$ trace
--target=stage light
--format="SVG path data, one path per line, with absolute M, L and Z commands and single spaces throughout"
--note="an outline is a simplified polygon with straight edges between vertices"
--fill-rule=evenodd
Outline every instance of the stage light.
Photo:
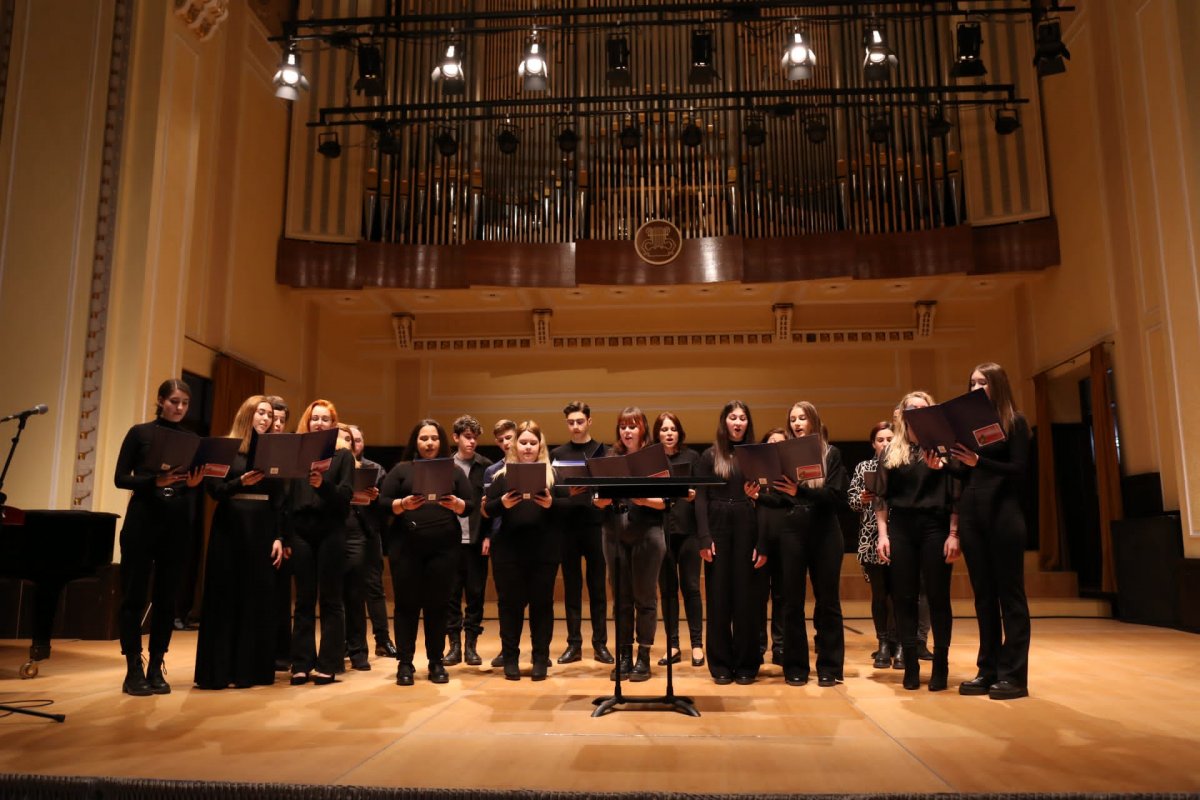
M 956 34 L 956 41 L 957 51 L 955 63 L 951 66 L 951 75 L 955 77 L 981 77 L 987 74 L 987 70 L 981 58 L 981 48 L 983 41 L 980 22 L 962 22 L 957 25 Z
M 433 142 L 441 156 L 447 158 L 454 156 L 458 151 L 458 141 L 452 129 L 443 127 L 439 131 Z
M 867 132 L 870 141 L 875 144 L 886 144 L 890 137 L 892 129 L 891 117 L 889 113 L 885 111 L 881 111 L 872 114 L 869 118 Z
M 513 126 L 506 124 L 499 129 L 496 138 L 496 143 L 501 153 L 508 155 L 515 153 L 519 146 L 520 140 L 516 130 Z
M 630 122 L 619 132 L 619 140 L 621 148 L 628 150 L 636 148 L 640 144 L 641 138 L 641 132 L 635 122 Z
M 1021 127 L 1020 117 L 1016 109 L 1002 107 L 997 109 L 994 124 L 994 128 L 997 134 L 1002 135 L 1009 135 L 1013 133 Z
M 887 44 L 883 29 L 880 25 L 874 24 L 868 27 L 864 35 L 864 47 L 865 53 L 863 67 L 865 79 L 870 82 L 882 82 L 887 80 L 892 69 L 897 66 L 898 60 L 895 54 Z
M 754 148 L 761 147 L 765 142 L 767 137 L 767 133 L 765 129 L 764 120 L 761 115 L 751 115 L 743 131 L 747 146 Z
M 548 71 L 542 47 L 536 30 L 527 37 L 524 56 L 518 68 L 518 74 L 523 80 L 523 86 L 526 91 L 546 91 L 548 83 Z
M 792 35 L 792 40 L 784 52 L 781 63 L 788 80 L 794 81 L 811 79 L 816 62 L 815 52 L 806 43 L 803 33 L 795 30 Z
M 683 145 L 689 148 L 694 148 L 700 145 L 703 139 L 703 130 L 694 120 L 689 122 L 683 129 L 680 134 L 680 140 Z
M 1056 18 L 1042 20 L 1038 23 L 1035 36 L 1035 53 L 1034 62 L 1039 76 L 1046 76 L 1063 73 L 1067 70 L 1063 58 L 1070 60 L 1070 52 L 1062 42 L 1060 21 Z
M 273 82 L 276 88 L 275 97 L 291 101 L 298 99 L 300 90 L 307 91 L 309 88 L 309 83 L 301 69 L 296 42 L 289 42 L 283 56 L 280 67 L 273 77 Z
M 615 87 L 631 87 L 631 77 L 629 65 L 630 55 L 629 41 L 627 35 L 614 33 L 608 36 L 606 46 L 607 71 L 606 76 L 609 85 Z
M 579 139 L 578 135 L 570 123 L 561 123 L 559 131 L 556 138 L 556 142 L 560 150 L 565 153 L 574 152 L 577 147 Z
M 442 56 L 440 62 L 433 71 L 432 76 L 433 82 L 441 84 L 443 94 L 450 95 L 464 94 L 466 87 L 465 76 L 462 63 L 463 44 L 458 40 L 450 40 L 443 45 L 441 49 Z
M 399 155 L 401 148 L 401 143 L 394 130 L 390 125 L 386 125 L 379 131 L 378 146 L 381 153 L 392 155 Z
M 336 159 L 341 155 L 342 149 L 340 143 L 338 134 L 335 132 L 326 132 L 318 134 L 318 139 L 317 152 L 326 158 L 331 159 Z
M 355 90 L 364 94 L 368 97 L 382 97 L 385 92 L 382 63 L 382 55 L 379 47 L 372 44 L 365 44 L 358 47 L 357 60 L 359 76 L 354 85 Z
M 797 107 L 792 103 L 787 101 L 782 101 L 771 107 L 771 113 L 775 118 L 784 119 L 794 116 Z
M 713 63 L 714 52 L 713 41 L 714 35 L 712 29 L 696 29 L 691 32 L 691 67 L 689 73 L 689 84 L 706 85 L 711 83 L 716 74 Z
M 827 140 L 829 129 L 828 117 L 824 115 L 815 115 L 808 117 L 805 121 L 804 126 L 805 134 L 809 141 L 814 144 L 820 144 Z
M 944 110 L 941 105 L 933 105 L 928 110 L 925 119 L 925 124 L 927 135 L 931 137 L 944 138 L 948 135 L 953 126 L 945 117 Z

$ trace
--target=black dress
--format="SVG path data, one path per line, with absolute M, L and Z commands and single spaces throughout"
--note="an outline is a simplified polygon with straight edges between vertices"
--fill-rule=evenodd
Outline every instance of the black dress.
M 246 472 L 246 456 L 238 454 L 226 479 L 205 479 L 206 492 L 217 502 L 208 543 L 201 622 L 196 655 L 195 684 L 204 690 L 272 684 L 274 680 L 275 637 L 274 601 L 275 569 L 271 562 L 272 544 L 281 537 L 280 516 L 284 488 L 279 481 L 267 478 L 252 486 L 242 486 L 240 476 Z

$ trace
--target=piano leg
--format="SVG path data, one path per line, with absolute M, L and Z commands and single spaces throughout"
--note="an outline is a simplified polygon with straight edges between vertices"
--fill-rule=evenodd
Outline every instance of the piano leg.
M 65 582 L 62 578 L 55 576 L 43 576 L 34 582 L 33 611 L 33 634 L 29 654 L 29 660 L 22 665 L 20 672 L 21 677 L 26 679 L 36 677 L 39 670 L 37 662 L 51 657 L 51 638 L 53 630 L 54 619 Z

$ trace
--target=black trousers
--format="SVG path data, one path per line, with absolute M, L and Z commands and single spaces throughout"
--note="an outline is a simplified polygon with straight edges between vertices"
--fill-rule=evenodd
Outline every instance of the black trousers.
M 877 639 L 885 641 L 893 645 L 898 643 L 895 620 L 891 602 L 891 568 L 885 564 L 863 564 L 862 566 L 867 576 L 871 593 L 871 612 Z
M 977 663 L 979 673 L 1022 686 L 1027 686 L 1031 626 L 1024 584 L 1024 551 L 1026 536 L 1024 517 L 1015 497 L 998 497 L 990 492 L 978 491 L 968 487 L 960 501 L 959 532 L 974 594 L 980 641 Z
M 136 655 L 142 653 L 141 628 L 148 595 L 152 605 L 150 624 L 149 649 L 152 654 L 167 653 L 172 633 L 178 585 L 185 560 L 192 505 L 185 495 L 171 498 L 155 498 L 132 497 L 127 508 L 125 521 L 120 534 L 122 599 L 118 615 L 121 650 L 124 655 Z
M 366 535 L 366 544 L 364 552 L 364 578 L 366 611 L 370 621 L 373 635 L 377 644 L 384 644 L 391 640 L 390 623 L 386 597 L 382 579 L 384 562 L 383 550 L 380 533 L 373 529 L 368 529 Z
M 602 530 L 600 526 L 564 528 L 562 570 L 568 644 L 578 647 L 582 645 L 582 596 L 585 573 L 589 603 L 593 645 L 608 644 L 607 617 L 606 565 L 602 542 Z M 586 562 L 586 574 L 580 562 Z
M 659 581 L 663 616 L 669 647 L 680 648 L 679 620 L 680 614 L 679 597 L 682 593 L 688 628 L 690 647 L 697 648 L 703 646 L 703 602 L 700 586 L 700 566 L 701 562 L 696 536 L 692 535 L 668 535 Z
M 293 572 L 292 561 L 290 557 L 283 560 L 276 574 L 274 587 L 273 618 L 274 616 L 276 642 L 275 653 L 276 661 L 290 663 L 291 659 L 293 592 Z
M 418 627 L 423 615 L 426 656 L 430 663 L 441 663 L 446 637 L 446 612 L 459 554 L 461 528 L 454 519 L 451 524 L 432 528 L 408 529 L 393 532 L 389 546 L 389 556 L 395 601 L 395 642 L 400 664 L 412 664 L 415 655 Z
M 756 676 L 762 661 L 759 645 L 759 636 L 763 622 L 766 586 L 766 576 L 762 569 L 755 569 L 751 558 L 757 542 L 757 525 L 755 511 L 748 503 L 711 502 L 709 506 L 709 525 L 716 551 L 713 561 L 705 564 L 705 580 L 707 604 L 706 632 L 708 665 L 712 676 Z
M 465 631 L 467 635 L 478 637 L 483 631 L 484 602 L 489 558 L 481 553 L 481 543 L 459 544 L 458 563 L 454 576 L 447 611 L 447 632 L 452 638 Z
M 528 608 L 532 661 L 549 662 L 554 622 L 554 587 L 558 566 L 557 562 L 501 558 L 493 562 L 493 571 L 497 593 L 502 658 L 513 664 L 518 661 L 526 608 Z
M 366 563 L 367 537 L 361 528 L 353 527 L 347 530 L 345 539 L 344 588 L 346 653 L 349 656 L 368 652 L 366 637 L 366 619 L 364 613 L 366 602 Z
M 662 527 L 651 527 L 631 541 L 624 541 L 614 532 L 605 535 L 603 542 L 614 599 L 614 618 L 619 626 L 618 647 L 632 646 L 635 637 L 638 646 L 649 647 L 653 646 L 658 617 L 657 600 L 657 585 L 666 546 Z M 620 575 L 620 592 L 616 592 L 616 577 Z
M 346 645 L 344 595 L 345 551 L 345 532 L 340 526 L 335 529 L 298 529 L 293 539 L 292 567 L 295 581 L 295 604 L 293 618 L 291 656 L 293 672 L 307 672 L 316 669 L 327 674 L 334 674 L 342 669 Z M 316 610 L 319 602 L 320 611 L 320 647 L 316 645 Z
M 782 651 L 785 638 L 785 626 L 786 604 L 784 591 L 785 579 L 783 567 L 784 561 L 781 545 L 782 540 L 779 527 L 767 531 L 766 537 L 768 562 L 765 567 L 767 573 L 768 591 L 763 599 L 770 603 L 769 614 L 764 608 L 764 625 L 760 635 L 760 649 L 764 652 L 769 648 Z
M 783 657 L 785 674 L 808 678 L 810 669 L 808 639 L 805 615 L 806 576 L 811 580 L 814 594 L 814 618 L 817 673 L 842 680 L 845 654 L 843 618 L 840 600 L 840 576 L 844 545 L 842 535 L 835 519 L 822 516 L 812 517 L 805 507 L 797 507 L 789 513 L 780 538 L 783 577 L 784 615 Z
M 931 626 L 935 649 L 949 649 L 953 622 L 950 595 L 951 564 L 946 564 L 943 550 L 949 530 L 949 514 L 941 511 L 926 511 L 889 508 L 888 530 L 891 543 L 893 599 L 899 637 L 903 648 L 916 648 L 918 644 L 918 598 L 923 581 L 929 605 Z

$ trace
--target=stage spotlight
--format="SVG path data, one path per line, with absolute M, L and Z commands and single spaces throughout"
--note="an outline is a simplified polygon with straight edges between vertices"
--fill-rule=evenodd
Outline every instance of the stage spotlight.
M 536 30 L 527 37 L 524 56 L 518 68 L 518 74 L 523 80 L 523 86 L 526 91 L 546 91 L 548 83 L 548 71 L 542 47 Z
M 1063 73 L 1067 70 L 1063 58 L 1070 60 L 1070 53 L 1062 42 L 1060 21 L 1056 18 L 1042 20 L 1038 23 L 1035 36 L 1035 53 L 1034 62 L 1039 76 L 1045 76 Z
M 872 114 L 869 118 L 867 130 L 869 139 L 873 144 L 886 144 L 890 137 L 892 129 L 891 114 L 885 111 L 881 111 Z
M 683 129 L 680 134 L 680 140 L 683 145 L 689 148 L 694 148 L 700 145 L 703 139 L 703 130 L 694 120 L 689 122 Z
M 797 107 L 792 103 L 787 101 L 782 101 L 771 107 L 770 111 L 773 116 L 778 119 L 785 119 L 794 116 Z
M 504 125 L 499 130 L 496 137 L 496 143 L 501 153 L 508 155 L 515 153 L 518 148 L 520 141 L 519 137 L 515 128 L 510 125 Z
M 557 145 L 561 151 L 565 153 L 574 152 L 577 147 L 579 138 L 577 133 L 569 123 L 562 123 L 556 138 Z
M 280 67 L 273 77 L 273 82 L 276 88 L 275 97 L 291 101 L 298 99 L 300 90 L 308 91 L 309 83 L 301 70 L 296 42 L 289 42 L 283 56 Z
M 953 126 L 945 117 L 942 105 L 933 105 L 928 110 L 925 119 L 926 131 L 929 137 L 945 138 L 949 133 Z
M 619 132 L 619 140 L 621 148 L 628 150 L 636 148 L 640 144 L 641 138 L 641 132 L 636 123 L 630 122 Z
M 443 157 L 448 158 L 454 156 L 458 151 L 458 141 L 452 129 L 443 127 L 439 129 L 439 132 L 435 138 L 434 143 L 439 153 Z
M 341 155 L 342 149 L 340 143 L 338 134 L 335 132 L 325 132 L 318 134 L 318 139 L 317 152 L 326 158 L 331 159 L 336 159 Z
M 746 125 L 743 131 L 747 146 L 754 148 L 760 147 L 765 143 L 767 136 L 763 116 L 755 114 L 749 117 Z
M 957 25 L 956 36 L 957 53 L 955 62 L 951 68 L 951 75 L 955 77 L 981 77 L 987 74 L 987 69 L 981 59 L 981 48 L 983 41 L 980 22 L 962 22 Z
M 863 65 L 865 79 L 870 82 L 882 82 L 887 80 L 891 71 L 898 65 L 898 60 L 894 52 L 887 44 L 882 26 L 874 24 L 868 27 L 864 35 L 864 47 L 865 53 Z
M 448 95 L 464 94 L 466 87 L 465 76 L 462 63 L 463 44 L 457 40 L 451 40 L 444 44 L 441 50 L 442 55 L 440 63 L 434 69 L 432 75 L 433 82 L 441 84 L 443 93 Z
M 713 39 L 714 35 L 712 29 L 696 29 L 691 32 L 691 67 L 689 73 L 689 84 L 706 85 L 711 83 L 716 74 L 713 63 L 714 53 Z
M 401 148 L 400 141 L 396 134 L 394 129 L 389 125 L 382 128 L 379 133 L 378 143 L 378 147 L 381 153 L 392 155 L 399 155 Z
M 809 141 L 814 144 L 820 144 L 827 140 L 829 129 L 828 117 L 824 115 L 815 115 L 808 117 L 805 121 L 804 126 L 805 134 Z
M 373 44 L 362 44 L 357 51 L 357 60 L 359 76 L 354 85 L 355 90 L 364 94 L 368 97 L 383 97 L 385 89 L 383 77 L 382 58 L 380 48 Z
M 1002 135 L 1010 135 L 1020 128 L 1021 124 L 1019 114 L 1016 109 L 1002 107 L 997 109 L 994 124 L 994 128 L 997 134 Z
M 806 43 L 803 33 L 795 30 L 792 35 L 792 40 L 784 52 L 781 63 L 788 80 L 794 81 L 811 79 L 816 62 L 815 53 Z
M 630 55 L 629 41 L 627 35 L 614 33 L 608 36 L 606 46 L 607 70 L 606 74 L 608 85 L 615 87 L 631 87 L 631 77 L 629 65 Z

